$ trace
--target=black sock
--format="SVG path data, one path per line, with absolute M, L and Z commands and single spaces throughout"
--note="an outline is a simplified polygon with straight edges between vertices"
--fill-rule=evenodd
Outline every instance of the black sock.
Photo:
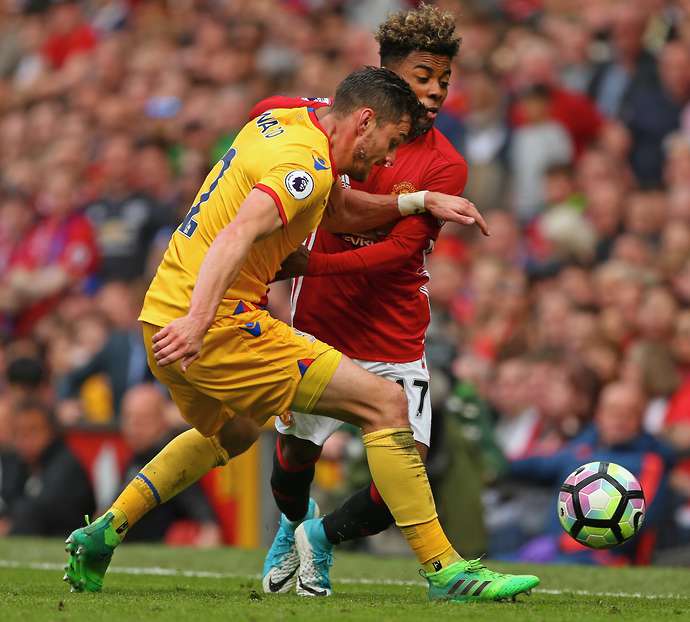
M 324 530 L 329 541 L 333 544 L 338 544 L 342 542 L 379 533 L 394 523 L 394 518 L 380 496 L 373 483 L 371 485 L 353 494 L 341 507 L 325 516 L 323 520 Z
M 310 487 L 315 471 L 314 463 L 291 465 L 284 459 L 278 442 L 274 451 L 273 468 L 271 476 L 271 485 L 274 498 L 279 509 L 290 521 L 301 520 L 306 514 L 308 508 Z

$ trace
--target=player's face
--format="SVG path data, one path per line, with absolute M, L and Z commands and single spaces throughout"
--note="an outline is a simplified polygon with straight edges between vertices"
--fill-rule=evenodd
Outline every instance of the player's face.
M 375 164 L 391 166 L 395 159 L 395 154 L 398 147 L 407 140 L 411 129 L 410 118 L 406 116 L 399 122 L 380 125 L 374 120 L 361 132 L 354 144 L 352 167 L 348 173 L 351 178 L 357 181 L 365 181 L 371 170 Z
M 419 51 L 414 51 L 399 63 L 390 68 L 407 81 L 418 98 L 427 109 L 427 129 L 431 128 L 441 107 L 447 98 L 449 82 L 451 74 L 451 59 L 446 56 Z

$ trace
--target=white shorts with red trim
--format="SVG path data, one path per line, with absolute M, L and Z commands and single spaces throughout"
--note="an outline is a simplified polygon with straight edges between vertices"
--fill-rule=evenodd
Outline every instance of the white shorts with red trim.
M 430 441 L 432 411 L 429 390 L 429 374 L 425 358 L 416 361 L 405 363 L 393 363 L 353 360 L 356 364 L 373 373 L 398 383 L 404 388 L 408 402 L 408 415 L 413 434 L 415 440 L 429 447 Z M 292 435 L 320 446 L 343 424 L 340 420 L 318 415 L 293 412 L 290 425 L 286 425 L 280 418 L 276 417 L 275 422 L 276 430 L 281 434 Z

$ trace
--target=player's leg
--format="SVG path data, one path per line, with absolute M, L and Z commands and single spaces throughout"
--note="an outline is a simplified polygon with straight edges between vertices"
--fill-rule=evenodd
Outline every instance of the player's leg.
M 320 456 L 322 445 L 343 423 L 333 418 L 295 412 L 276 419 L 275 426 L 278 433 L 271 480 L 273 494 L 281 515 L 278 530 L 265 560 L 263 574 L 264 591 L 275 592 L 278 585 L 287 592 L 292 585 L 281 583 L 284 578 L 293 577 L 299 561 L 295 554 L 294 531 L 303 520 L 312 518 L 312 508 L 316 507 L 314 501 L 310 502 L 309 491 L 314 472 L 313 462 Z M 323 518 L 323 527 L 329 541 L 333 544 L 381 532 L 394 523 L 394 519 L 372 482 L 347 500 L 341 507 Z M 405 388 L 410 406 L 409 416 L 418 450 L 424 461 L 430 436 L 431 408 L 428 393 L 428 371 L 422 361 L 401 364 L 355 361 L 356 364 L 380 376 L 399 383 Z
M 407 363 L 390 363 L 366 361 L 353 361 L 368 371 L 399 384 L 404 389 L 408 402 L 408 418 L 420 457 L 425 464 L 430 443 L 432 410 L 429 392 L 429 373 L 424 359 Z M 372 481 L 350 497 L 338 508 L 323 517 L 323 528 L 330 543 L 335 544 L 380 533 L 396 522 Z
M 488 570 L 477 560 L 468 562 L 462 559 L 450 544 L 440 525 L 423 463 L 414 443 L 408 420 L 407 401 L 402 390 L 396 384 L 365 371 L 344 356 L 313 408 L 316 412 L 337 417 L 361 427 L 370 470 L 376 486 L 408 543 L 423 566 L 430 585 L 429 594 L 430 599 L 473 600 L 505 598 L 529 590 L 540 582 L 537 577 L 502 575 Z M 300 559 L 297 594 L 315 596 L 328 596 L 331 592 L 328 569 L 332 561 L 332 545 L 326 537 L 321 519 L 303 521 L 294 534 Z
M 300 522 L 306 514 L 309 501 L 309 490 L 315 474 L 315 465 L 321 454 L 322 448 L 320 444 L 294 436 L 278 432 L 273 459 L 271 478 L 271 487 L 275 502 L 281 513 L 291 522 Z
M 143 330 L 149 356 L 149 364 L 157 378 L 167 386 L 184 419 L 195 427 L 175 437 L 140 471 L 103 515 L 86 527 L 75 530 L 66 542 L 69 555 L 65 578 L 75 590 L 97 591 L 101 589 L 103 578 L 115 547 L 121 543 L 128 530 L 149 511 L 184 490 L 213 468 L 225 464 L 231 455 L 237 455 L 250 446 L 258 436 L 260 430 L 253 420 L 234 416 L 230 410 L 219 401 L 202 393 L 189 384 L 175 367 L 159 369 L 150 352 L 151 337 L 158 328 L 145 324 Z
M 423 464 L 414 442 L 410 428 L 405 394 L 397 384 L 366 371 L 344 356 L 315 404 L 308 404 L 299 410 L 335 417 L 361 427 L 369 465 L 376 486 L 417 557 L 427 570 L 433 569 L 434 565 L 443 568 L 462 558 L 453 549 L 440 526 Z M 320 594 L 331 593 L 326 572 L 310 572 L 315 566 L 300 555 L 302 567 L 298 575 L 307 592 L 311 589 Z M 315 526 L 309 520 L 296 530 L 296 541 L 299 550 L 301 538 L 323 540 L 323 546 L 314 548 L 316 558 L 327 560 L 329 556 L 326 552 L 330 547 L 320 522 Z M 309 374 L 319 375 L 316 359 L 302 380 L 308 386 L 311 380 Z
M 127 485 L 108 510 L 99 518 L 85 527 L 77 529 L 67 538 L 66 546 L 69 556 L 65 577 L 74 591 L 98 591 L 102 588 L 103 578 L 115 549 L 123 540 L 128 531 L 148 512 L 176 495 L 216 466 L 224 464 L 228 461 L 228 454 L 215 435 L 206 437 L 194 428 L 182 433 L 169 442 Z M 174 394 L 178 406 L 188 403 L 198 413 L 205 412 L 212 416 L 219 417 L 223 405 L 201 394 L 194 395 L 195 401 L 190 400 L 195 389 L 178 387 Z M 181 394 L 190 399 L 183 401 Z
M 276 504 L 281 512 L 278 529 L 264 560 L 262 582 L 265 593 L 282 593 L 290 591 L 297 581 L 296 573 L 299 566 L 299 557 L 296 550 L 294 532 L 301 522 L 319 516 L 319 509 L 314 500 L 310 499 L 309 492 L 315 471 L 314 466 L 320 455 L 323 443 L 342 423 L 331 418 L 295 413 L 289 413 L 289 425 L 283 420 L 287 417 L 276 418 L 275 425 L 278 432 L 271 476 L 271 487 Z
M 348 541 L 377 534 L 387 529 L 396 522 L 373 481 L 354 493 L 339 507 L 323 517 L 323 529 L 328 540 L 331 544 L 335 545 Z M 423 462 L 427 462 L 428 446 L 415 441 L 417 449 Z

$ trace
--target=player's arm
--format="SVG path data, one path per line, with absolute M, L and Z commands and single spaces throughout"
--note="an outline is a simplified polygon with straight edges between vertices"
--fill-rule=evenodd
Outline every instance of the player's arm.
M 277 205 L 269 193 L 254 188 L 242 204 L 235 219 L 220 231 L 210 246 L 202 263 L 192 295 L 188 314 L 171 322 L 153 337 L 153 351 L 158 364 L 163 367 L 181 359 L 183 371 L 198 357 L 204 336 L 216 316 L 216 312 L 224 294 L 236 279 L 251 247 L 254 242 L 269 235 L 284 224 Z
M 473 203 L 459 196 L 463 191 L 467 180 L 467 165 L 463 162 L 456 162 L 443 167 L 424 181 L 426 190 L 404 195 L 374 195 L 358 190 L 341 188 L 339 184 L 335 184 L 321 224 L 326 230 L 335 233 L 356 233 L 368 231 L 410 215 L 427 212 L 439 220 L 468 225 L 476 223 L 484 234 L 488 236 L 488 228 L 483 218 Z
M 413 254 L 428 247 L 429 241 L 437 234 L 428 216 L 414 216 L 400 220 L 383 241 L 364 247 L 337 253 L 325 253 L 310 251 L 302 247 L 289 256 L 283 264 L 276 278 L 278 280 L 302 275 L 317 276 L 351 274 L 365 271 L 369 273 L 392 270 L 405 264 Z

